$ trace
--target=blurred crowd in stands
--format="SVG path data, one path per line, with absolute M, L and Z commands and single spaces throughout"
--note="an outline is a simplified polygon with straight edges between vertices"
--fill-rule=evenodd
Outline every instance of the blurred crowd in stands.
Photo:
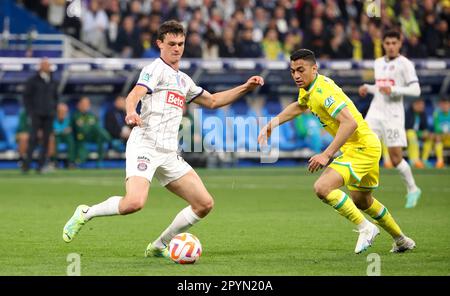
M 156 57 L 160 54 L 155 42 L 157 29 L 162 22 L 169 19 L 176 19 L 182 22 L 187 30 L 187 37 L 184 57 L 213 59 L 230 57 L 253 58 L 264 58 L 272 60 L 285 59 L 295 49 L 300 47 L 312 49 L 320 59 L 374 59 L 383 55 L 382 44 L 382 31 L 388 28 L 397 28 L 403 33 L 404 39 L 403 51 L 408 58 L 450 57 L 450 40 L 448 30 L 450 19 L 450 0 L 214 0 L 75 0 L 71 1 L 59 0 L 16 0 L 68 35 L 71 35 L 104 52 L 110 52 L 112 56 L 127 58 Z M 75 5 L 81 5 L 81 17 L 76 16 Z
M 156 34 L 161 23 L 169 19 L 176 19 L 184 23 L 187 33 L 184 57 L 209 59 L 237 57 L 242 58 L 263 58 L 271 60 L 286 60 L 292 51 L 298 48 L 310 48 L 320 59 L 337 59 L 370 60 L 383 56 L 382 32 L 387 29 L 397 28 L 404 36 L 402 52 L 409 58 L 450 58 L 450 40 L 448 30 L 450 19 L 450 0 L 235 0 L 72 0 L 16 0 L 62 31 L 111 56 L 125 58 L 154 58 L 159 56 L 159 50 L 156 45 Z M 77 98 L 77 102 L 72 107 L 60 102 L 56 106 L 46 159 L 57 160 L 61 151 L 67 154 L 66 167 L 78 166 L 86 161 L 88 152 L 97 151 L 99 167 L 104 157 L 106 148 L 124 152 L 124 144 L 130 131 L 124 122 L 124 98 L 119 96 L 109 107 L 101 110 L 101 114 L 92 112 L 89 97 Z M 431 153 L 436 156 L 436 167 L 444 167 L 443 149 L 450 146 L 450 104 L 448 96 L 443 95 L 437 105 L 431 104 L 426 108 L 422 98 L 407 106 L 406 127 L 408 131 L 408 153 L 410 161 L 417 168 L 430 166 L 428 159 Z M 320 151 L 331 139 L 325 135 L 316 117 L 306 114 L 280 128 L 280 150 L 290 151 L 305 147 L 314 152 Z M 26 160 L 30 142 L 31 114 L 24 108 L 20 116 L 20 123 L 17 133 L 17 145 L 21 159 Z M 263 100 L 254 100 L 253 104 L 245 105 L 245 116 L 269 116 L 267 108 L 259 106 Z M 221 110 L 211 115 L 221 118 L 232 115 L 235 110 L 233 105 L 229 110 Z M 187 109 L 183 123 L 192 127 L 193 118 Z M 241 147 L 249 146 L 254 139 L 236 139 Z M 42 143 L 46 141 L 42 129 L 36 135 Z M 205 135 L 193 135 L 198 142 Z M 389 162 L 387 155 L 384 160 L 388 166 Z M 247 141 L 241 145 L 238 141 Z
M 33 153 L 39 147 L 40 156 L 37 165 L 37 171 L 41 172 L 54 167 L 59 167 L 62 159 L 65 168 L 82 167 L 89 158 L 89 153 L 96 152 L 96 167 L 102 167 L 106 152 L 112 150 L 121 153 L 125 152 L 125 145 L 131 131 L 130 127 L 125 124 L 125 97 L 119 95 L 100 103 L 100 107 L 92 108 L 89 96 L 81 96 L 66 102 L 61 101 L 54 92 L 55 84 L 50 71 L 51 66 L 47 59 L 42 59 L 38 73 L 27 80 L 23 97 L 23 105 L 19 114 L 18 124 L 9 131 L 15 134 L 21 167 L 24 172 L 29 171 Z M 199 141 L 203 151 L 214 152 L 258 151 L 257 140 L 258 126 L 249 124 L 254 120 L 273 117 L 293 99 L 289 97 L 280 98 L 280 101 L 267 101 L 263 97 L 256 96 L 242 100 L 230 107 L 213 110 L 202 110 L 202 122 L 196 122 L 196 108 L 194 103 L 185 108 L 180 135 L 190 138 L 180 141 L 181 147 L 185 152 L 195 151 L 193 148 Z M 450 148 L 450 101 L 448 96 L 442 95 L 436 105 L 427 105 L 421 97 L 407 104 L 405 125 L 408 140 L 407 155 L 412 165 L 417 168 L 432 167 L 441 168 L 445 166 L 444 148 Z M 272 147 L 278 147 L 280 151 L 292 151 L 308 149 L 311 154 L 318 153 L 332 141 L 332 137 L 326 133 L 318 119 L 312 113 L 306 113 L 283 125 L 278 130 L 278 135 L 272 139 Z M 384 165 L 389 168 L 389 158 L 385 152 Z M 0 120 L 3 124 L 4 110 L 0 109 Z M 430 155 L 435 155 L 435 161 L 429 162 Z M 0 143 L 2 140 L 2 127 L 0 123 Z M 194 124 L 201 124 L 200 128 L 194 128 Z M 45 95 L 42 100 L 38 93 Z
M 16 100 L 12 100 L 13 107 L 4 107 L 4 99 L 0 108 L 0 119 L 2 123 L 5 115 L 18 117 L 16 125 L 0 126 L 0 144 L 4 139 L 2 130 L 8 134 L 14 133 L 21 169 L 27 173 L 32 166 L 33 155 L 39 151 L 38 161 L 35 167 L 38 172 L 44 172 L 50 168 L 60 167 L 60 161 L 63 160 L 63 167 L 70 168 L 83 166 L 89 158 L 89 152 L 96 152 L 96 167 L 102 167 L 106 152 L 112 150 L 121 153 L 125 152 L 125 145 L 131 131 L 130 127 L 125 124 L 125 97 L 119 95 L 112 101 L 110 97 L 93 108 L 89 96 L 80 96 L 64 103 L 55 92 L 58 82 L 54 80 L 50 70 L 51 65 L 47 59 L 42 59 L 38 71 L 26 81 L 21 106 L 15 106 Z M 258 96 L 241 101 L 229 107 L 216 110 L 201 110 L 193 105 L 185 105 L 180 135 L 180 145 L 184 152 L 193 152 L 195 147 L 201 147 L 201 152 L 208 151 L 224 157 L 224 151 L 234 152 L 239 151 L 258 152 L 257 136 L 259 131 L 257 125 L 258 119 L 274 116 L 285 106 L 291 102 L 291 98 L 270 102 L 273 107 L 268 107 L 264 98 Z M 313 153 L 317 153 L 331 142 L 332 138 L 323 129 L 318 119 L 312 113 L 308 113 L 280 127 L 278 136 L 272 138 L 272 146 L 277 147 L 282 151 L 292 151 L 306 148 Z M 208 120 L 214 122 L 213 126 L 209 125 Z M 194 128 L 194 124 L 200 124 L 199 128 Z M 197 111 L 204 112 L 203 115 L 198 115 Z M 17 108 L 17 112 L 7 109 Z

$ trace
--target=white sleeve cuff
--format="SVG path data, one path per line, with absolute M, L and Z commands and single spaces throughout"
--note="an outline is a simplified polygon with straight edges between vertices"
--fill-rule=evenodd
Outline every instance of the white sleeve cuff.
M 416 82 L 406 86 L 401 87 L 399 86 L 393 86 L 392 89 L 392 95 L 396 96 L 403 95 L 409 96 L 416 97 L 420 96 L 421 92 L 420 86 L 418 82 Z

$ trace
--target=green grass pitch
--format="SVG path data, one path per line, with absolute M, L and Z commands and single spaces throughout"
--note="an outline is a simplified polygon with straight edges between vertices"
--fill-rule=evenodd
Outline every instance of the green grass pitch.
M 318 174 L 311 175 L 303 168 L 256 168 L 247 169 L 197 170 L 215 199 L 215 208 L 207 218 L 189 230 L 201 240 L 204 252 L 198 263 L 190 266 L 175 264 L 164 258 L 143 258 L 144 249 L 172 220 L 185 203 L 163 188 L 154 180 L 145 209 L 130 216 L 96 218 L 87 224 L 71 244 L 62 241 L 62 228 L 78 204 L 85 203 L 89 205 L 103 201 L 106 197 L 124 194 L 124 170 L 103 170 L 61 171 L 41 176 L 33 174 L 24 177 L 17 171 L 0 171 L 0 214 L 1 220 L 0 243 L 0 275 L 65 275 L 68 264 L 67 257 L 71 252 L 81 254 L 81 275 L 366 275 L 368 254 L 376 253 L 381 257 L 381 275 L 450 275 L 450 170 L 415 170 L 416 181 L 423 191 L 423 196 L 415 209 L 404 209 L 404 186 L 395 170 L 382 170 L 381 175 L 381 186 L 374 195 L 388 207 L 405 233 L 415 239 L 418 247 L 408 254 L 389 254 L 392 240 L 384 230 L 371 248 L 361 255 L 355 255 L 353 251 L 357 238 L 352 225 L 313 195 L 312 186 Z

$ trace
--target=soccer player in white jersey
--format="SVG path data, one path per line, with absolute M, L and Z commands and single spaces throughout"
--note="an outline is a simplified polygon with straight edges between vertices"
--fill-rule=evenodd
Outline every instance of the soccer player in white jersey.
M 178 132 L 182 116 L 183 104 L 193 102 L 208 108 L 218 108 L 232 103 L 248 92 L 264 84 L 263 78 L 259 76 L 252 76 L 244 84 L 228 90 L 212 94 L 196 85 L 190 77 L 178 69 L 185 44 L 185 33 L 181 24 L 176 21 L 167 21 L 160 26 L 157 43 L 160 49 L 160 58 L 143 68 L 138 81 L 126 99 L 126 124 L 135 125 L 127 143 L 126 152 L 126 196 L 113 196 L 102 202 L 93 206 L 81 205 L 76 208 L 75 212 L 63 228 L 63 240 L 70 243 L 84 224 L 93 217 L 130 214 L 142 209 L 147 199 L 151 182 L 154 175 L 163 186 L 189 203 L 187 207 L 180 211 L 166 230 L 154 241 L 150 243 L 145 251 L 145 256 L 169 257 L 167 247 L 170 241 L 176 234 L 184 232 L 207 215 L 213 207 L 213 199 L 197 174 L 176 152 L 178 148 Z M 140 115 L 135 111 L 139 100 L 142 104 Z
M 418 78 L 413 63 L 404 56 L 400 54 L 400 49 L 402 45 L 400 33 L 395 31 L 387 31 L 383 37 L 383 47 L 385 51 L 385 56 L 375 60 L 374 66 L 375 78 L 375 85 L 365 84 L 359 88 L 359 94 L 364 97 L 369 93 L 373 94 L 374 96 L 367 114 L 365 118 L 371 128 L 384 142 L 388 148 L 390 159 L 399 172 L 407 188 L 406 203 L 405 208 L 412 208 L 416 206 L 417 202 L 421 195 L 421 190 L 417 187 L 410 167 L 408 163 L 403 157 L 403 147 L 407 147 L 407 141 L 405 129 L 405 117 L 403 101 L 403 96 L 419 97 L 421 92 Z

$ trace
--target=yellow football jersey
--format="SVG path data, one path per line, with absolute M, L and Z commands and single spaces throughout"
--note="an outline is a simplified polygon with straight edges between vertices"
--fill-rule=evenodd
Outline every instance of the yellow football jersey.
M 346 149 L 346 147 L 375 147 L 380 145 L 379 141 L 375 133 L 371 130 L 366 122 L 351 100 L 347 96 L 340 87 L 335 84 L 333 80 L 325 76 L 318 74 L 316 78 L 307 90 L 302 88 L 299 90 L 298 103 L 302 106 L 309 108 L 314 115 L 319 119 L 323 127 L 334 137 L 339 127 L 339 121 L 335 118 L 343 108 L 346 106 L 354 118 L 358 125 L 357 129 L 350 137 L 341 149 Z

